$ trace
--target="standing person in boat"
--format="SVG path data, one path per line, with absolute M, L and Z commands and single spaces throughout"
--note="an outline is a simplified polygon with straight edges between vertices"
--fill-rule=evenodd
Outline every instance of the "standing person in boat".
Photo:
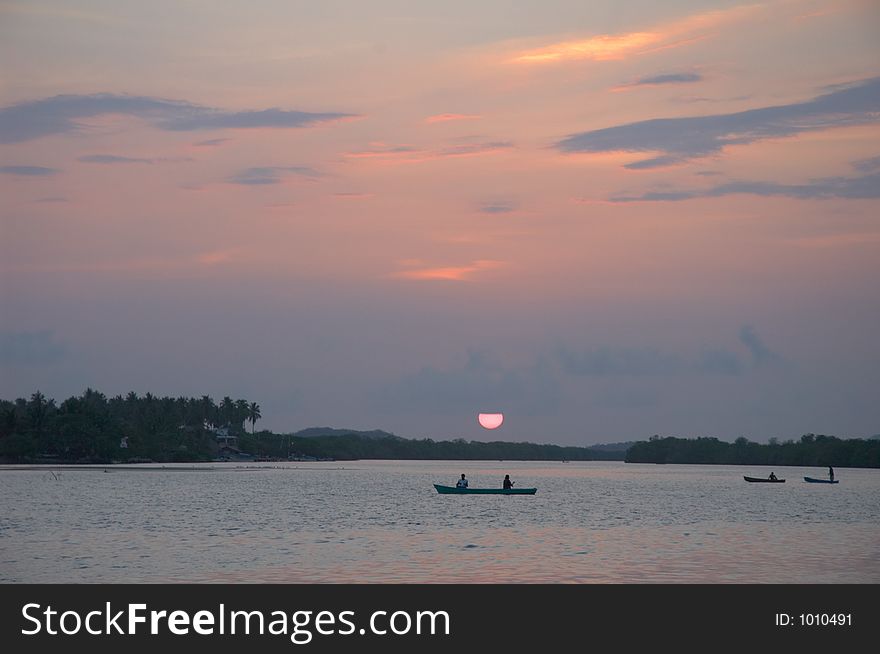
M 512 489 L 512 488 L 514 484 L 515 483 L 510 480 L 509 474 L 506 474 L 504 479 L 503 482 L 503 489 L 507 490 L 508 489 Z
M 829 477 L 830 481 L 834 482 L 834 473 L 833 469 L 829 464 Z
M 459 488 L 467 488 L 468 486 L 468 481 L 464 473 L 462 473 L 460 478 L 457 482 L 456 487 Z
M 774 472 L 771 471 L 769 478 L 772 481 L 776 481 L 777 479 L 777 478 Z

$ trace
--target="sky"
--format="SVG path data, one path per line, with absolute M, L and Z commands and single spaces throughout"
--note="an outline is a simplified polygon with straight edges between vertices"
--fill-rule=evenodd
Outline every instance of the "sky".
M 0 0 L 0 374 L 0 398 L 28 397 L 37 390 L 59 401 L 85 391 L 244 399 L 260 404 L 263 428 L 286 433 L 313 426 L 389 431 L 410 438 L 524 441 L 582 446 L 666 436 L 788 440 L 809 432 L 861 438 L 880 433 L 880 10 L 873 0 L 684 1 L 329 1 L 87 0 Z M 476 415 L 497 412 L 506 416 L 499 430 L 484 430 Z

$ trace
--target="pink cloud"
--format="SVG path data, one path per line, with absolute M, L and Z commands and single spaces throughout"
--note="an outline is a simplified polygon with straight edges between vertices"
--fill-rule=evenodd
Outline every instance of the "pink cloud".
M 476 156 L 495 153 L 513 148 L 513 144 L 505 141 L 496 141 L 492 142 L 481 142 L 465 143 L 433 150 L 419 149 L 412 146 L 381 146 L 368 150 L 345 153 L 346 157 L 352 159 L 373 159 L 385 163 L 415 163 L 446 158 Z
M 397 272 L 392 276 L 400 278 L 416 280 L 434 280 L 467 281 L 476 273 L 497 268 L 504 263 L 496 260 L 477 260 L 468 265 L 422 268 Z M 417 262 L 419 260 L 408 260 Z
M 511 61 L 518 64 L 542 64 L 584 60 L 604 61 L 624 59 L 631 56 L 688 44 L 707 37 L 707 32 L 712 32 L 723 26 L 750 18 L 761 8 L 758 4 L 695 14 L 672 22 L 658 25 L 646 30 L 612 34 L 602 34 L 580 39 L 560 41 L 537 48 L 520 51 L 514 54 Z
M 444 122 L 464 120 L 475 120 L 483 117 L 479 115 L 450 113 L 442 113 L 444 114 L 433 115 L 426 118 L 424 122 L 431 124 Z

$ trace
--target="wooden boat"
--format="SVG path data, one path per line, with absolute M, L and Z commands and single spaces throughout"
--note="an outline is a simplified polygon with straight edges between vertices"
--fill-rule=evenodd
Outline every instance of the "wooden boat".
M 497 488 L 460 488 L 453 486 L 449 486 L 433 484 L 439 494 L 489 494 L 512 495 L 535 495 L 537 488 L 513 488 L 509 489 Z
M 839 480 L 835 480 L 815 478 L 805 476 L 804 479 L 806 482 L 813 483 L 835 483 L 833 484 L 839 483 Z
M 776 479 L 764 478 L 758 478 L 746 476 L 744 475 L 743 477 L 745 481 L 750 482 L 756 482 L 779 483 L 784 483 L 786 479 L 782 479 L 778 478 Z

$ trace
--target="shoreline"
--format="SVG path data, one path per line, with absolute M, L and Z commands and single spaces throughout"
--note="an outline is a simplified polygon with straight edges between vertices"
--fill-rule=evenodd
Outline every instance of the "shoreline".
M 215 465 L 219 462 L 206 462 L 201 465 L 195 465 L 191 463 L 179 464 L 0 464 L 0 471 L 46 471 L 50 472 L 71 470 L 101 472 L 130 471 L 197 471 L 202 472 L 252 470 L 275 470 L 279 469 L 292 470 L 350 470 L 354 468 L 338 467 L 309 467 L 273 465 Z

